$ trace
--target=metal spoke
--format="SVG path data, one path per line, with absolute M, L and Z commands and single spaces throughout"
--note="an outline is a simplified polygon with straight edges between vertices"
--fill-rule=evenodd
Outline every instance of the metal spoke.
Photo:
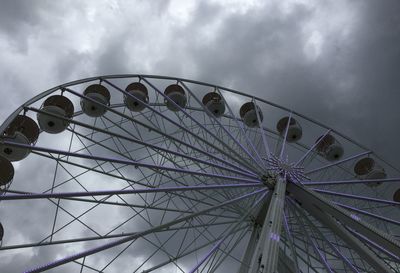
M 209 177 L 222 178 L 232 180 L 236 180 L 244 182 L 255 183 L 259 183 L 259 180 L 244 178 L 242 177 L 228 176 L 216 174 L 202 172 L 183 169 L 167 167 L 158 165 L 154 165 L 131 160 L 122 159 L 114 158 L 110 158 L 98 156 L 91 156 L 86 154 L 76 153 L 41 147 L 36 146 L 32 147 L 28 145 L 22 144 L 6 141 L 2 143 L 12 146 L 32 149 L 32 150 L 50 153 L 56 154 L 67 155 L 73 157 L 95 160 L 100 161 L 104 161 L 135 166 L 139 167 L 143 167 L 151 169 L 155 169 L 169 171 L 180 173 L 186 173 L 194 175 L 201 175 Z
M 25 273 L 36 273 L 45 271 L 78 259 L 87 256 L 91 255 L 130 241 L 135 240 L 140 237 L 155 232 L 153 231 L 163 230 L 169 227 L 185 221 L 215 209 L 223 207 L 229 204 L 237 202 L 256 194 L 263 192 L 266 189 L 262 189 L 242 196 L 215 206 L 205 209 L 201 211 L 181 218 L 144 231 L 138 233 L 116 241 L 103 245 L 97 247 L 62 259 L 53 262 L 46 265 L 41 266 L 35 269 L 29 270 Z
M 360 184 L 379 183 L 384 183 L 399 182 L 400 178 L 386 178 L 382 179 L 373 179 L 353 180 L 340 180 L 334 181 L 336 180 L 330 181 L 315 181 L 303 182 L 303 185 L 308 186 L 337 185 L 356 184 Z
M 346 158 L 330 164 L 328 164 L 324 166 L 313 169 L 304 173 L 306 175 L 308 175 L 319 172 L 326 169 L 336 166 L 341 164 L 358 158 L 364 156 L 368 155 L 372 153 L 371 151 L 367 151 L 356 155 L 352 156 Z
M 203 138 L 201 138 L 197 135 L 190 131 L 189 131 L 184 127 L 155 109 L 155 108 L 143 101 L 140 102 L 147 106 L 146 107 L 162 117 L 166 120 L 172 124 L 173 124 L 184 131 L 188 133 L 193 137 L 203 142 L 217 151 L 229 157 L 234 160 L 238 163 L 247 167 L 251 170 L 255 168 L 250 165 L 239 157 L 233 157 L 228 154 L 223 150 L 217 147 L 210 142 Z M 104 80 L 104 81 L 115 89 L 119 91 L 125 95 L 129 97 L 140 100 L 140 99 L 135 97 L 131 94 L 123 90 L 114 84 L 109 81 L 105 79 Z M 227 147 L 231 152 L 237 156 L 237 152 L 236 152 L 229 147 Z M 210 133 L 216 140 L 219 140 L 214 134 Z M 164 96 L 158 89 L 154 89 L 154 90 L 159 92 L 160 94 Z M 225 142 L 221 142 L 222 145 L 226 146 Z
M 258 184 L 247 184 L 217 185 L 197 186 L 177 187 L 159 188 L 147 189 L 125 190 L 94 191 L 86 192 L 73 192 L 51 193 L 40 193 L 18 194 L 9 194 L 0 196 L 0 200 L 8 200 L 31 199 L 56 198 L 80 197 L 89 196 L 117 195 L 126 194 L 137 194 L 146 193 L 169 192 L 189 191 L 200 190 L 214 190 L 232 188 L 239 188 L 262 187 L 266 186 L 260 183 Z
M 280 152 L 279 157 L 282 161 L 283 157 L 283 154 L 285 150 L 285 145 L 287 140 L 287 136 L 289 128 L 290 122 L 292 118 L 292 113 L 290 113 L 288 119 L 285 129 L 285 131 L 283 140 Z
M 315 143 L 314 143 L 304 155 L 296 162 L 294 166 L 297 166 L 305 160 L 305 159 L 315 148 L 325 137 L 327 135 L 333 130 L 329 129 L 319 138 L 319 140 Z

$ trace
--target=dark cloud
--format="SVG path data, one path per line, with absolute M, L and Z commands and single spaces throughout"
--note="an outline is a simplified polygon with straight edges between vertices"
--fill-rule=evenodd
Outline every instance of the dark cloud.
M 40 3 L 34 2 L 29 2 L 22 0 L 18 0 L 14 1 L 10 0 L 1 1 L 0 18 L 0 37 L 3 36 L 3 41 L 5 41 L 11 45 L 12 51 L 17 51 L 25 53 L 29 50 L 29 39 L 33 39 L 37 36 L 38 32 L 42 31 L 42 27 L 45 25 L 51 26 L 51 22 L 46 21 L 48 20 L 50 14 L 60 12 L 59 6 L 52 1 L 45 0 Z

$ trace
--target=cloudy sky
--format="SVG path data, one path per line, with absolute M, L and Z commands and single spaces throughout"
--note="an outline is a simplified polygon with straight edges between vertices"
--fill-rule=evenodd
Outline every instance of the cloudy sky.
M 125 1 L 112 0 L 108 1 L 39 1 L 5 0 L 0 3 L 0 78 L 1 82 L 0 119 L 4 119 L 16 107 L 34 95 L 53 86 L 76 79 L 100 74 L 138 73 L 168 75 L 195 79 L 235 88 L 284 105 L 325 123 L 354 138 L 395 162 L 400 149 L 398 142 L 400 115 L 399 101 L 400 83 L 400 3 L 395 0 L 374 1 L 314 0 L 239 1 L 233 0 L 187 1 L 183 0 Z
M 297 0 L 242 1 L 232 0 L 189 1 L 185 0 L 121 1 L 113 0 L 107 1 L 97 0 L 77 1 L 67 0 L 53 1 L 1 0 L 0 5 L 0 122 L 6 118 L 14 109 L 33 96 L 56 85 L 80 78 L 108 74 L 137 73 L 174 76 L 193 79 L 233 88 L 286 106 L 328 125 L 366 145 L 399 167 L 400 136 L 400 3 L 396 0 Z

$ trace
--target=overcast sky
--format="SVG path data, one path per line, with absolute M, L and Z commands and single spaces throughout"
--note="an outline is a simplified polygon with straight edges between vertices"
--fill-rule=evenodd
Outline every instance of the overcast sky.
M 1 0 L 0 5 L 0 123 L 17 107 L 33 96 L 56 85 L 80 78 L 108 74 L 136 73 L 174 76 L 204 81 L 233 88 L 286 106 L 328 125 L 366 145 L 400 168 L 400 139 L 400 2 L 396 0 L 300 0 L 272 0 L 268 1 L 246 0 L 230 0 L 190 1 L 186 0 L 116 1 L 89 0 L 85 1 L 60 0 L 56 1 Z
M 396 161 L 400 148 L 398 142 L 400 115 L 399 101 L 400 97 L 400 4 L 397 0 L 367 1 L 320 0 L 284 1 L 241 1 L 237 0 L 227 1 L 166 1 L 162 0 L 146 1 L 40 1 L 2 0 L 0 5 L 0 78 L 1 82 L 0 119 L 4 119 L 14 108 L 41 91 L 68 81 L 95 75 L 125 73 L 144 73 L 176 76 L 195 79 L 235 88 L 284 105 L 325 123 L 357 139 L 392 161 Z

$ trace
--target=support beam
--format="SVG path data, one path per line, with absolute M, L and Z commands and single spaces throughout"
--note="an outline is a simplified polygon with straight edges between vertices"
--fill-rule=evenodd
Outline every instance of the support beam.
M 259 237 L 260 230 L 260 226 L 256 225 L 254 225 L 249 241 L 243 256 L 241 260 L 242 262 L 239 269 L 238 273 L 246 273 L 248 272 L 250 263 L 252 258 L 254 254 L 254 251 L 257 245 L 257 241 Z
M 277 273 L 279 250 L 279 246 L 284 207 L 286 184 L 286 177 L 277 176 L 276 183 L 274 191 L 271 198 L 271 202 L 266 215 L 257 246 L 250 265 L 249 273 Z
M 261 229 L 263 224 L 265 220 L 266 214 L 270 205 L 272 194 L 271 192 L 268 192 L 268 194 L 263 205 L 261 206 L 254 219 L 254 223 L 250 239 L 247 246 L 245 251 L 241 260 L 242 262 L 239 269 L 238 273 L 247 273 L 249 270 L 250 265 L 258 242 L 259 241 Z
M 350 260 L 341 253 L 339 249 L 337 249 L 335 245 L 333 245 L 327 237 L 315 226 L 309 218 L 304 211 L 298 208 L 299 206 L 292 200 L 290 200 L 291 204 L 295 207 L 296 207 L 300 214 L 300 217 L 304 219 L 307 223 L 307 224 L 310 228 L 311 229 L 315 230 L 319 237 L 324 240 L 333 251 L 348 268 L 354 273 L 359 273 Z
M 393 272 L 379 259 L 378 259 L 376 255 L 363 244 L 354 236 L 350 233 L 333 218 L 330 216 L 323 213 L 319 212 L 314 208 L 310 208 L 309 210 L 316 219 L 317 219 L 323 224 L 335 232 L 336 236 L 337 235 L 353 249 L 357 252 L 360 257 L 364 259 L 367 263 L 373 267 L 376 272 L 382 272 L 388 273 Z
M 395 254 L 400 255 L 400 247 L 395 238 L 378 230 L 367 223 L 353 217 L 351 213 L 337 206 L 320 195 L 305 188 L 303 186 L 291 183 L 287 186 L 288 191 L 294 198 L 300 202 L 302 207 L 310 213 L 322 223 L 331 229 L 357 252 L 359 256 L 366 260 L 369 264 L 375 268 L 376 272 L 391 272 L 366 246 L 357 239 L 340 224 L 333 218 L 335 218 L 343 224 L 369 238 L 374 242 Z

